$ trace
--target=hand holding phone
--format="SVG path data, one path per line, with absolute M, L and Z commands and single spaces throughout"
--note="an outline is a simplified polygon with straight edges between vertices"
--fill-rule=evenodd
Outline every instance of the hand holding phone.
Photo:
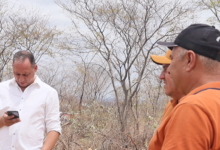
M 19 118 L 19 114 L 18 111 L 7 111 L 8 116 L 13 116 L 11 115 L 15 116 L 11 119 Z

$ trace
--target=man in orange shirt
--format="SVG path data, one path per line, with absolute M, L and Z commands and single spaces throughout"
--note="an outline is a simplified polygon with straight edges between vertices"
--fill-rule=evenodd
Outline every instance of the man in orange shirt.
M 178 99 L 179 101 L 184 95 L 178 92 L 174 87 L 172 82 L 173 82 L 171 78 L 169 78 L 165 79 L 165 74 L 168 67 L 171 62 L 171 60 L 170 56 L 172 52 L 171 50 L 168 50 L 166 54 L 163 56 L 151 55 L 151 58 L 153 62 L 159 65 L 162 65 L 163 69 L 159 77 L 159 79 L 163 80 L 165 85 L 164 86 L 165 93 L 166 95 L 171 97 L 172 98 L 167 105 L 164 112 L 162 117 L 161 122 L 168 116 L 173 109 L 178 103 Z
M 165 74 L 165 78 L 172 78 L 175 88 L 181 93 L 185 94 L 186 96 L 182 98 L 169 115 L 161 124 L 156 133 L 151 140 L 149 144 L 149 150 L 220 150 L 220 32 L 212 26 L 201 24 L 193 24 L 182 31 L 177 37 L 174 42 L 158 42 L 158 44 L 166 46 L 172 49 L 171 62 L 170 66 L 167 69 L 167 73 Z

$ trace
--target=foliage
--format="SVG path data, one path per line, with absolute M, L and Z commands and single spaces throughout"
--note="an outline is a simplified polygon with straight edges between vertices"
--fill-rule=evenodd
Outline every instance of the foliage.
M 127 119 L 130 125 L 125 132 L 121 132 L 118 126 L 118 117 L 116 108 L 114 102 L 103 103 L 103 102 L 94 101 L 93 103 L 89 104 L 83 104 L 85 105 L 80 113 L 77 109 L 71 113 L 73 118 L 63 120 L 62 124 L 63 128 L 62 134 L 57 144 L 56 145 L 55 150 L 66 149 L 90 149 L 88 148 L 94 149 L 101 150 L 99 149 L 106 150 L 114 150 L 126 148 L 127 149 L 140 149 L 147 150 L 147 144 L 152 136 L 153 132 L 158 126 L 160 118 L 161 113 L 154 117 L 150 116 L 147 112 L 149 109 L 145 103 L 142 103 L 138 111 L 141 112 L 140 123 L 140 133 L 135 133 L 135 130 L 132 125 L 135 122 L 131 116 Z

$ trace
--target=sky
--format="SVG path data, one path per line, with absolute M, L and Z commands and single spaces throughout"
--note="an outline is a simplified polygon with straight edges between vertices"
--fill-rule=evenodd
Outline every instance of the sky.
M 26 8 L 30 8 L 39 9 L 41 13 L 45 15 L 49 15 L 50 17 L 49 22 L 50 20 L 51 25 L 54 25 L 58 27 L 59 28 L 64 28 L 70 26 L 71 22 L 71 21 L 63 12 L 62 8 L 59 7 L 54 1 L 55 0 L 8 0 L 8 1 L 10 4 L 16 6 L 14 7 L 19 7 L 21 5 L 25 7 Z
M 59 28 L 63 29 L 66 27 L 71 26 L 71 20 L 63 12 L 62 8 L 59 7 L 54 1 L 55 0 L 8 0 L 11 4 L 17 7 L 21 5 L 25 6 L 26 8 L 30 8 L 39 9 L 41 13 L 45 15 L 49 15 L 50 17 L 50 21 L 51 25 L 54 25 L 58 27 Z M 201 16 L 197 19 L 199 19 L 201 23 L 207 23 L 206 20 L 208 16 L 212 15 L 210 11 L 205 11 L 207 12 L 203 12 L 202 15 L 198 15 Z

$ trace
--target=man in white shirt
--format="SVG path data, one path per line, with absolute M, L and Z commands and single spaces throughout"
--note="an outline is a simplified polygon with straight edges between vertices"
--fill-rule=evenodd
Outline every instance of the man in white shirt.
M 0 150 L 50 150 L 53 148 L 57 141 L 61 132 L 60 120 L 59 115 L 59 102 L 58 95 L 55 89 L 54 89 L 40 80 L 35 74 L 37 67 L 33 54 L 27 51 L 18 51 L 14 56 L 12 65 L 13 69 L 14 79 L 13 79 L 0 83 Z M 8 116 L 7 111 L 10 110 L 14 110 L 19 112 L 19 118 L 15 119 L 11 119 L 15 116 Z M 44 136 L 45 132 L 47 135 L 44 142 Z

